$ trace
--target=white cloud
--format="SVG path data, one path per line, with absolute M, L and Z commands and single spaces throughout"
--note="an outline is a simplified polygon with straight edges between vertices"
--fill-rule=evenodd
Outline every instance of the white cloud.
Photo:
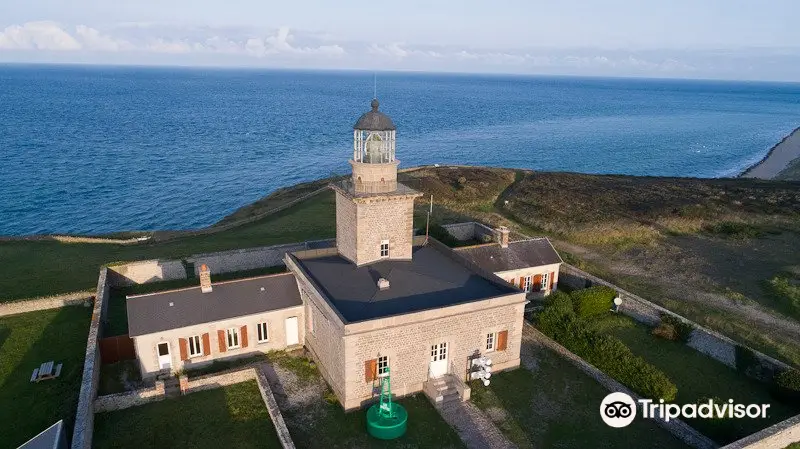
M 112 51 L 131 50 L 135 47 L 129 42 L 122 39 L 116 39 L 102 33 L 96 29 L 79 24 L 76 28 L 76 35 L 83 45 L 86 50 L 95 51 Z
M 51 50 L 62 51 L 79 50 L 83 47 L 75 38 L 61 28 L 59 24 L 51 21 L 40 21 L 36 22 L 28 22 L 22 25 L 12 25 L 7 27 L 0 35 L 0 49 L 19 50 Z
M 291 43 L 296 39 L 290 32 L 289 27 L 282 27 L 278 29 L 276 34 L 265 39 L 259 38 L 251 38 L 247 40 L 244 47 L 246 52 L 252 55 L 260 57 L 277 54 L 313 55 L 330 56 L 342 56 L 347 52 L 339 45 L 323 45 L 314 47 L 310 46 L 296 46 Z

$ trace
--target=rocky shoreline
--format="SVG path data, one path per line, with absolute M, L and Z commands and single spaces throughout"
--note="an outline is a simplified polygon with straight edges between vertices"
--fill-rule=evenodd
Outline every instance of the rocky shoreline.
M 800 159 L 800 126 L 770 149 L 766 156 L 760 161 L 743 171 L 739 176 L 745 178 L 774 179 L 795 160 Z

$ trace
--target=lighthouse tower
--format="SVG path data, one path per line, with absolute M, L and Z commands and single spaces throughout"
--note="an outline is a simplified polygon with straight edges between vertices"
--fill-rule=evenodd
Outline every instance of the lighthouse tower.
M 359 266 L 386 259 L 410 260 L 412 256 L 413 224 L 413 200 L 423 194 L 397 182 L 397 168 L 400 161 L 395 158 L 396 127 L 390 118 L 379 110 L 378 99 L 372 99 L 371 110 L 363 114 L 354 125 L 354 138 L 353 157 L 349 162 L 352 168 L 352 175 L 350 179 L 333 186 L 336 193 L 336 243 L 340 255 Z

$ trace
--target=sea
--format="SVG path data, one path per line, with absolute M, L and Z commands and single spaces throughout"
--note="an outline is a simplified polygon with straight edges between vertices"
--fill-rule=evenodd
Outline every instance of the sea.
M 0 65 L 0 236 L 57 233 L 101 234 L 127 230 L 187 229 L 203 227 L 281 187 L 348 171 L 353 143 L 352 126 L 376 93 L 382 109 L 397 125 L 397 154 L 403 168 L 424 164 L 468 164 L 541 170 L 658 176 L 731 177 L 762 158 L 771 147 L 800 124 L 800 84 L 779 83 L 379 72 L 31 65 Z

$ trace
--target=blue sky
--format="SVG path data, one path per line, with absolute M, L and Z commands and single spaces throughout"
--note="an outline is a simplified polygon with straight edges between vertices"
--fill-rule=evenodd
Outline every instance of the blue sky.
M 0 0 L 0 61 L 158 64 L 448 71 L 740 79 L 800 80 L 800 26 L 796 22 L 800 8 L 797 0 L 661 0 L 459 1 L 307 1 L 281 2 L 258 0 L 114 0 Z

